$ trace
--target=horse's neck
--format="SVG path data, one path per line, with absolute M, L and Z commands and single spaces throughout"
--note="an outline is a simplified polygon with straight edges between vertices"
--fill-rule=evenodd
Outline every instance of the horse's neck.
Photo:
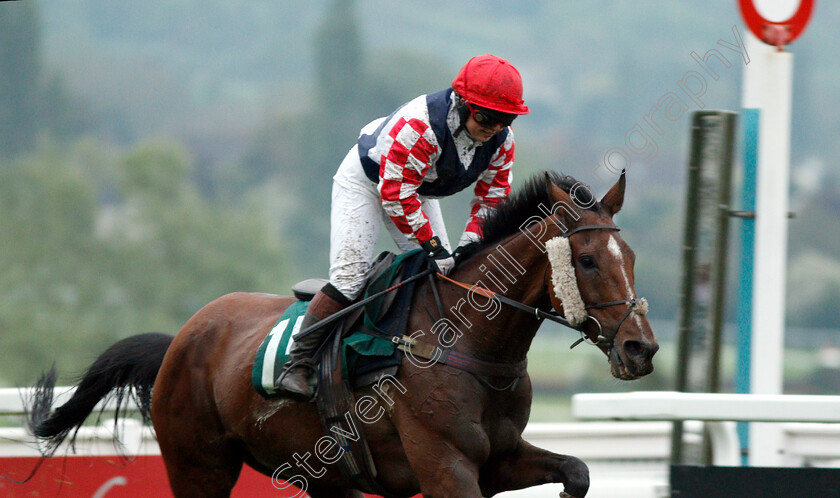
M 485 249 L 468 260 L 455 274 L 455 278 L 470 285 L 475 284 L 527 305 L 536 307 L 547 302 L 544 283 L 548 263 L 548 259 L 530 238 L 520 233 L 495 246 Z M 500 308 L 487 305 L 488 299 L 473 293 L 473 301 L 461 306 L 461 310 L 471 325 L 456 347 L 493 361 L 518 361 L 526 356 L 532 340 L 540 324 L 534 315 L 523 312 L 502 303 Z

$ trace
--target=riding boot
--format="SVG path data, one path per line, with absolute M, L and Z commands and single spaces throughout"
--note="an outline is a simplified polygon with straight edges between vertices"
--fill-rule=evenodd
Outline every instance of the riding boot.
M 290 353 L 290 360 L 285 366 L 283 371 L 275 381 L 276 389 L 296 399 L 307 401 L 312 399 L 313 393 L 307 381 L 308 375 L 313 369 L 312 357 L 318 348 L 326 338 L 327 333 L 331 330 L 334 324 L 327 324 L 312 331 L 303 338 L 295 338 Z M 347 307 L 351 302 L 331 284 L 327 283 L 322 289 L 318 291 L 309 304 L 299 330 L 304 331 L 310 326 Z

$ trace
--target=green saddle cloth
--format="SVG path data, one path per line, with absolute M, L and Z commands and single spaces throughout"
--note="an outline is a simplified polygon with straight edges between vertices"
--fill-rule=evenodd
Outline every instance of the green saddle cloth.
M 293 336 L 298 333 L 309 302 L 305 301 L 296 301 L 283 313 L 257 350 L 252 371 L 252 385 L 264 397 L 278 396 L 274 387 L 274 382 L 289 359 L 289 353 L 293 344 Z M 389 357 L 394 355 L 395 347 L 390 341 L 357 331 L 348 335 L 342 342 L 342 363 L 345 377 L 364 361 L 361 357 Z M 423 250 L 419 249 L 396 256 L 392 264 L 382 273 L 369 283 L 365 292 L 365 298 L 390 287 L 399 276 L 404 262 Z M 386 295 L 365 304 L 364 323 L 366 327 L 385 333 L 376 323 L 381 318 Z
M 274 381 L 279 375 L 284 364 L 288 361 L 292 343 L 292 336 L 298 332 L 309 303 L 308 301 L 296 301 L 284 312 L 261 344 L 257 351 L 252 372 L 252 382 L 257 391 L 266 398 L 275 395 Z

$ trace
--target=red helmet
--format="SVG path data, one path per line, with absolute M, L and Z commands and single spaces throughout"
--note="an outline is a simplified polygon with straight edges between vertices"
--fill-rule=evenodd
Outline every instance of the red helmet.
M 463 66 L 452 83 L 453 90 L 470 103 L 482 107 L 510 114 L 522 115 L 529 113 L 529 109 L 524 103 L 522 96 L 523 91 L 521 77 L 517 69 L 506 60 L 490 54 L 473 57 Z

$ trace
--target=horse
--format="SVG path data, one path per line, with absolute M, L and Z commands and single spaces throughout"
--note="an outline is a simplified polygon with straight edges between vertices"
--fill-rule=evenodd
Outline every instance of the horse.
M 583 498 L 589 489 L 588 467 L 577 457 L 552 453 L 529 444 L 521 436 L 529 417 L 533 389 L 524 364 L 536 331 L 552 308 L 562 316 L 564 303 L 556 290 L 558 267 L 546 254 L 546 246 L 552 239 L 565 238 L 571 253 L 565 264 L 584 306 L 581 335 L 606 355 L 613 377 L 628 381 L 651 373 L 658 344 L 634 290 L 634 253 L 619 234 L 612 217 L 622 208 L 625 188 L 624 173 L 599 202 L 582 182 L 555 172 L 539 172 L 502 202 L 483 222 L 483 238 L 469 247 L 449 277 L 465 287 L 442 281 L 420 281 L 415 290 L 407 326 L 417 346 L 439 343 L 484 368 L 477 371 L 420 358 L 406 351 L 397 374 L 378 384 L 355 389 L 357 430 L 367 440 L 376 470 L 376 483 L 383 496 L 480 497 L 547 483 L 563 483 L 563 496 Z M 175 336 L 154 333 L 131 336 L 111 346 L 88 368 L 70 401 L 53 410 L 54 369 L 43 376 L 28 409 L 30 430 L 53 450 L 84 422 L 97 402 L 108 395 L 134 396 L 154 427 L 172 491 L 176 497 L 229 496 L 244 464 L 302 488 L 313 498 L 361 496 L 361 491 L 336 468 L 344 450 L 322 430 L 315 404 L 282 398 L 264 399 L 250 384 L 256 349 L 294 298 L 260 293 L 235 292 L 216 299 L 194 314 Z M 518 307 L 503 305 L 494 296 L 518 303 Z

